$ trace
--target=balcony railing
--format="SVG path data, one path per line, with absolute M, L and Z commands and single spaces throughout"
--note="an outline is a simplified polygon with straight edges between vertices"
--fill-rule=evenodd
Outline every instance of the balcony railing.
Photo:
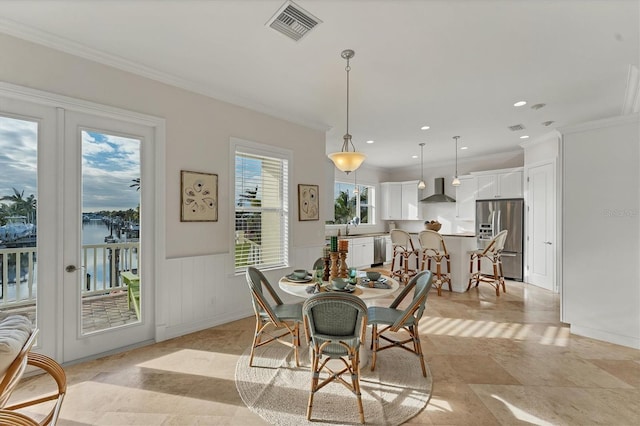
M 120 277 L 120 272 L 132 270 L 137 271 L 139 267 L 139 242 L 127 242 L 125 243 L 91 244 L 82 246 L 82 273 L 81 289 L 83 297 L 102 295 L 117 291 L 127 290 Z M 0 282 L 1 286 L 0 301 L 0 309 L 11 308 L 35 304 L 37 294 L 37 249 L 32 247 L 0 249 Z

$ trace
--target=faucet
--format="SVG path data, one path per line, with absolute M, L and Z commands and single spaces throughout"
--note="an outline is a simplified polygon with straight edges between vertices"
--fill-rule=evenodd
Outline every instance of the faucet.
M 349 228 L 350 222 L 347 222 L 346 224 L 345 235 L 348 236 L 349 234 Z

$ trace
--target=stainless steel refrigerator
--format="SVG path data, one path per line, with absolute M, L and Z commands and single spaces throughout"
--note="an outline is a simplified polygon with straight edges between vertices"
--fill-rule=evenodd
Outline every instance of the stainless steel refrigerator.
M 502 199 L 498 200 L 476 200 L 476 234 L 479 249 L 484 249 L 490 240 L 503 229 L 508 231 L 507 237 L 502 255 L 503 270 L 505 278 L 519 281 L 523 281 L 524 219 L 524 199 Z

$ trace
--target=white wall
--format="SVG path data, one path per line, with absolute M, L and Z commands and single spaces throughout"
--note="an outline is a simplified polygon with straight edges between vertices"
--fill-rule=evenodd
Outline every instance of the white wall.
M 562 151 L 563 163 L 563 269 L 562 290 L 563 320 L 570 324 L 574 333 L 640 349 L 640 139 L 640 121 L 637 114 L 588 123 L 561 130 L 563 137 Z
M 165 232 L 166 247 L 161 248 L 172 261 L 158 267 L 156 287 L 157 335 L 159 339 L 217 324 L 251 313 L 249 292 L 242 276 L 236 277 L 229 273 L 232 262 L 230 255 L 233 245 L 230 229 L 235 224 L 229 209 L 234 194 L 229 194 L 230 179 L 229 140 L 233 137 L 289 149 L 294 153 L 291 168 L 291 265 L 311 266 L 324 244 L 324 209 L 319 221 L 297 221 L 297 183 L 325 185 L 324 162 L 308 160 L 325 157 L 325 134 L 323 130 L 312 129 L 165 84 L 59 51 L 2 34 L 0 34 L 0 80 L 6 82 L 164 118 L 166 122 L 166 152 L 165 181 L 160 184 L 166 189 Z M 219 222 L 180 223 L 180 193 L 179 186 L 181 169 L 219 174 Z M 177 293 L 199 303 L 171 303 Z M 176 274 L 169 265 L 195 269 L 186 274 Z M 215 257 L 215 274 L 206 275 L 211 267 L 201 259 L 208 259 Z M 215 287 L 205 287 L 203 283 L 212 283 L 215 277 Z M 215 288 L 215 298 L 210 295 L 211 288 Z M 274 271 L 273 279 L 283 271 Z

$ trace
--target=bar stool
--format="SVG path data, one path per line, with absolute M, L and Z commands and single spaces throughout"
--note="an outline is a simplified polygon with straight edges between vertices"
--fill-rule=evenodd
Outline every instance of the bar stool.
M 503 230 L 496 235 L 488 244 L 484 250 L 476 250 L 470 252 L 470 271 L 471 275 L 468 283 L 467 292 L 471 287 L 474 280 L 476 288 L 480 282 L 487 282 L 495 288 L 497 297 L 500 295 L 500 286 L 502 286 L 503 292 L 506 292 L 505 284 L 501 259 L 501 255 L 507 236 L 507 230 Z M 483 273 L 481 268 L 483 259 L 489 260 L 492 264 L 493 269 L 493 274 Z M 474 272 L 474 263 L 477 264 L 477 268 Z
M 451 272 L 450 257 L 443 238 L 438 232 L 430 230 L 424 230 L 419 233 L 419 239 L 422 256 L 422 261 L 420 269 L 424 271 L 426 266 L 426 270 L 431 270 L 431 263 L 434 262 L 436 266 L 436 271 L 433 280 L 433 285 L 437 290 L 438 296 L 441 296 L 441 290 L 443 285 L 447 282 L 450 291 L 452 291 L 450 273 Z M 444 261 L 446 261 L 446 273 L 443 272 Z
M 419 251 L 415 249 L 409 233 L 403 230 L 398 229 L 394 229 L 390 231 L 391 242 L 393 247 L 391 270 L 392 277 L 396 277 L 406 285 L 411 277 L 417 274 L 418 270 L 419 255 Z M 415 255 L 416 259 L 416 269 L 409 268 L 409 260 L 412 255 Z M 399 259 L 399 265 L 398 269 L 394 268 L 397 256 Z

